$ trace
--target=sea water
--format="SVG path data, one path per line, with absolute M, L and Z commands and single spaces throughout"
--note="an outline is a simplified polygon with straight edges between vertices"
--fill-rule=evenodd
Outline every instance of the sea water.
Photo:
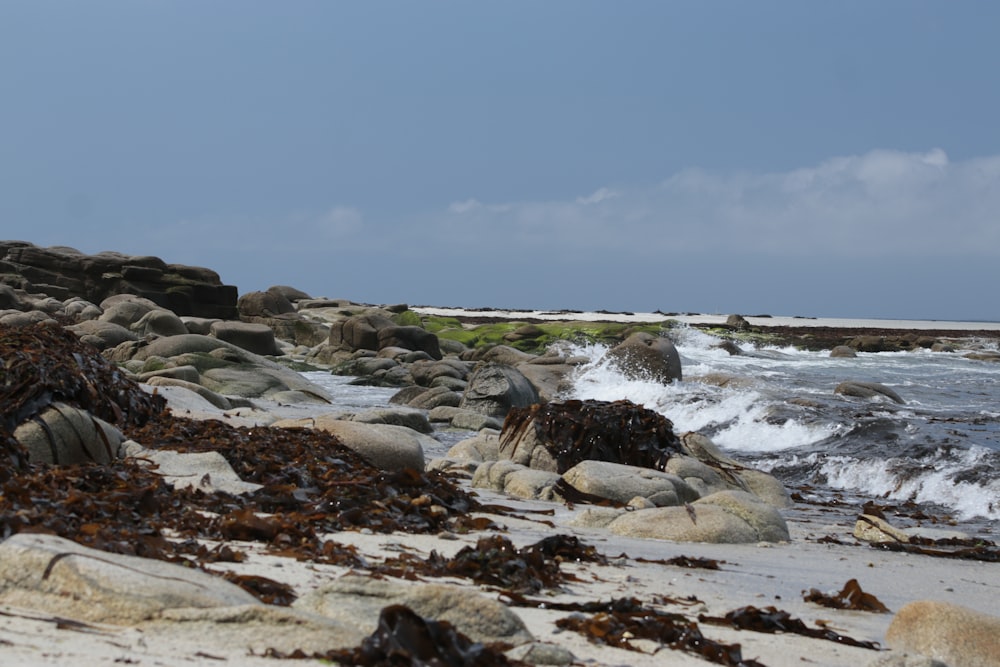
M 831 358 L 828 351 L 812 352 L 789 348 L 757 348 L 744 343 L 736 356 L 716 346 L 720 340 L 695 328 L 679 327 L 669 333 L 680 354 L 684 380 L 669 385 L 627 378 L 605 358 L 606 346 L 565 346 L 564 353 L 585 356 L 592 361 L 580 367 L 572 378 L 572 388 L 563 398 L 611 400 L 628 399 L 667 416 L 677 432 L 696 431 L 708 436 L 727 453 L 747 465 L 771 472 L 791 488 L 808 488 L 820 496 L 833 494 L 859 504 L 867 500 L 898 502 L 911 501 L 981 530 L 1000 531 L 1000 364 L 967 359 L 961 354 L 942 352 L 859 353 L 855 358 Z M 396 389 L 353 386 L 346 378 L 311 372 L 307 376 L 333 393 L 338 407 L 355 410 L 386 405 Z M 888 399 L 863 399 L 834 394 L 835 386 L 844 381 L 878 382 L 894 390 L 905 402 L 900 405 Z M 448 443 L 461 438 L 452 433 L 437 435 Z M 730 379 L 723 387 L 700 379 Z
M 795 349 L 741 347 L 741 354 L 733 355 L 717 346 L 720 340 L 695 329 L 679 329 L 671 334 L 681 358 L 684 380 L 667 386 L 654 382 L 628 379 L 606 359 L 601 345 L 576 350 L 593 360 L 578 371 L 569 397 L 607 400 L 628 399 L 661 413 L 672 421 L 677 432 L 697 431 L 710 437 L 729 454 L 748 465 L 771 472 L 791 487 L 810 486 L 820 490 L 844 492 L 854 499 L 911 501 L 951 513 L 957 520 L 997 524 L 1000 517 L 1000 365 L 968 359 L 961 354 L 938 352 L 860 353 L 854 358 L 831 358 L 828 351 L 812 352 Z M 834 388 L 843 381 L 878 382 L 894 390 L 905 402 L 898 404 L 889 399 L 864 399 L 834 394 Z

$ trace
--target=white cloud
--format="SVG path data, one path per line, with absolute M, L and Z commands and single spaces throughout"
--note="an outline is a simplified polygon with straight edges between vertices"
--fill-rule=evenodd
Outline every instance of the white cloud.
M 609 199 L 614 199 L 621 195 L 617 192 L 609 189 L 605 187 L 601 187 L 589 196 L 576 198 L 576 203 L 586 205 L 596 204 Z
M 314 225 L 323 235 L 329 238 L 339 238 L 349 236 L 362 229 L 363 217 L 359 209 L 343 206 L 336 206 L 315 219 Z
M 870 257 L 1000 256 L 1000 156 L 952 162 L 941 148 L 924 153 L 876 149 L 863 155 L 835 157 L 814 165 L 782 172 L 725 172 L 694 168 L 679 171 L 655 187 L 600 189 L 572 200 L 501 203 L 485 203 L 472 199 L 451 204 L 449 211 L 460 216 L 461 224 L 445 223 L 446 232 L 475 229 L 492 231 L 491 242 L 556 242 L 565 250 L 626 252 L 638 257 L 669 257 L 674 253 L 735 254 L 788 254 L 851 258 Z

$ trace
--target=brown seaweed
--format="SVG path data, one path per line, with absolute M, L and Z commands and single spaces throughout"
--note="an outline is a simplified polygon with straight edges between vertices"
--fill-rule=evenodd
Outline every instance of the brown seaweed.
M 863 591 L 856 579 L 851 579 L 844 586 L 840 592 L 834 596 L 827 595 L 814 588 L 804 595 L 804 600 L 832 608 L 868 611 L 878 613 L 889 613 L 889 609 L 873 595 Z
M 528 427 L 533 427 L 536 437 L 548 450 L 555 460 L 560 475 L 584 459 L 613 462 L 662 470 L 671 456 L 682 453 L 680 441 L 673 431 L 673 423 L 661 414 L 626 400 L 611 402 L 592 400 L 569 400 L 511 409 L 505 420 L 501 436 L 501 451 L 512 450 L 523 437 Z
M 728 626 L 738 629 L 773 634 L 780 632 L 792 633 L 872 650 L 881 650 L 878 643 L 854 639 L 825 628 L 810 628 L 801 620 L 792 616 L 787 612 L 771 606 L 763 608 L 745 606 L 729 612 L 723 618 L 700 615 L 698 620 L 703 623 Z
M 630 642 L 634 638 L 651 640 L 663 647 L 690 652 L 718 664 L 751 667 L 761 667 L 761 662 L 743 658 L 740 644 L 725 644 L 705 637 L 696 623 L 679 614 L 666 613 L 640 606 L 626 611 L 602 611 L 590 616 L 576 614 L 556 621 L 557 627 L 572 630 L 586 636 L 591 642 L 634 651 L 641 651 Z
M 354 649 L 339 649 L 308 654 L 300 650 L 289 653 L 268 649 L 264 656 L 278 658 L 317 659 L 364 667 L 403 666 L 410 667 L 498 667 L 523 665 L 518 662 L 508 660 L 500 651 L 471 640 L 447 622 L 424 619 L 404 605 L 392 605 L 382 609 L 376 630 Z
M 464 547 L 451 558 L 446 558 L 434 551 L 424 560 L 406 554 L 386 561 L 374 570 L 379 573 L 404 578 L 413 578 L 417 576 L 451 576 L 467 578 L 477 583 L 502 588 L 507 593 L 532 593 L 557 587 L 565 581 L 576 579 L 573 575 L 564 572 L 559 568 L 562 562 L 593 562 L 603 564 L 608 561 L 593 548 L 584 544 L 576 537 L 563 535 L 551 536 L 518 550 L 509 539 L 499 535 L 481 537 L 475 546 Z

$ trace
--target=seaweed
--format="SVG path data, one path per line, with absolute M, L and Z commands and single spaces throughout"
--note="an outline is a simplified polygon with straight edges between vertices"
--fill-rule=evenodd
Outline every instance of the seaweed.
M 813 602 L 830 608 L 868 611 L 876 613 L 889 613 L 889 609 L 873 595 L 863 591 L 856 579 L 851 579 L 844 586 L 840 592 L 834 596 L 827 595 L 814 588 L 804 595 L 804 601 Z
M 512 450 L 525 435 L 529 427 L 533 427 L 536 438 L 545 446 L 556 462 L 557 472 L 563 473 L 581 461 L 588 460 L 606 461 L 662 470 L 671 456 L 682 453 L 680 441 L 673 431 L 673 423 L 661 414 L 625 400 L 611 402 L 594 400 L 571 400 L 511 409 L 506 416 L 501 435 L 501 451 Z
M 523 663 L 508 660 L 500 651 L 471 640 L 447 622 L 424 619 L 404 605 L 391 605 L 381 610 L 376 630 L 354 649 L 339 649 L 308 654 L 300 650 L 287 653 L 268 648 L 264 655 L 272 658 L 317 659 L 364 667 L 402 666 L 411 667 L 498 667 L 523 665 Z
M 728 626 L 738 629 L 770 634 L 781 632 L 792 633 L 872 650 L 881 650 L 878 643 L 854 639 L 825 628 L 810 628 L 801 620 L 792 616 L 787 612 L 771 606 L 763 608 L 745 606 L 729 612 L 722 618 L 699 615 L 698 620 L 703 623 Z
M 593 562 L 603 564 L 607 562 L 605 557 L 573 536 L 555 535 L 520 549 L 516 548 L 510 540 L 500 535 L 479 538 L 475 546 L 464 547 L 449 560 L 433 550 L 426 560 L 407 555 L 387 560 L 375 569 L 377 573 L 411 579 L 417 576 L 452 576 L 466 578 L 480 584 L 503 588 L 505 594 L 532 593 L 557 587 L 566 580 L 575 580 L 574 576 L 561 571 L 560 564 L 564 562 Z
M 761 667 L 761 662 L 743 658 L 740 644 L 727 644 L 706 638 L 702 633 L 697 623 L 686 619 L 683 615 L 663 612 L 641 606 L 636 607 L 628 605 L 622 610 L 601 611 L 590 616 L 575 614 L 556 621 L 557 627 L 572 630 L 586 636 L 591 642 L 634 651 L 641 652 L 640 648 L 632 644 L 632 639 L 647 639 L 659 643 L 661 647 L 693 653 L 717 664 L 750 667 Z

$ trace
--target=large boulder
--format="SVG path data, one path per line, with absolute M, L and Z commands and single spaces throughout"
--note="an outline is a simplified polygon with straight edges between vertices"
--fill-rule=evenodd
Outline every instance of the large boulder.
M 894 390 L 880 383 L 872 382 L 847 381 L 838 384 L 833 393 L 848 396 L 869 399 L 887 399 L 899 404 L 903 404 L 906 402 Z
M 233 344 L 243 349 L 262 356 L 275 356 L 280 354 L 273 331 L 268 325 L 232 321 L 228 322 L 220 321 L 211 325 L 211 335 L 219 339 Z
M 363 350 L 377 351 L 379 347 L 379 329 L 397 326 L 386 311 L 373 310 L 362 314 L 356 315 L 332 323 L 329 336 L 329 344 L 333 347 L 350 351 Z
M 358 453 L 374 466 L 384 470 L 400 470 L 408 468 L 424 471 L 423 438 L 430 438 L 404 426 L 388 424 L 370 424 L 340 419 L 338 415 L 332 414 L 311 418 L 282 420 L 275 422 L 271 426 L 286 428 L 314 428 L 335 435 L 344 445 Z
M 495 363 L 485 363 L 477 366 L 468 380 L 468 384 L 460 402 L 459 407 L 495 417 L 504 418 L 512 407 L 526 407 L 539 402 L 540 398 L 537 391 L 521 372 L 512 367 Z
M 670 457 L 683 453 L 680 441 L 673 431 L 673 425 L 666 417 L 626 400 L 611 402 L 592 400 L 571 400 L 537 405 L 511 410 L 505 421 L 501 437 L 500 456 L 530 467 L 563 473 L 582 461 L 594 460 L 662 470 Z
M 789 537 L 787 525 L 778 510 L 751 494 L 739 491 L 722 491 L 682 506 L 641 509 L 623 513 L 608 524 L 608 529 L 618 535 L 669 540 L 683 542 L 742 543 L 787 541 Z
M 683 378 L 679 354 L 671 341 L 667 338 L 642 332 L 638 332 L 631 335 L 618 345 L 607 352 L 606 357 L 615 363 L 622 372 L 630 378 L 656 381 L 666 384 Z
M 906 605 L 897 612 L 886 633 L 887 643 L 895 650 L 917 653 L 940 661 L 952 667 L 995 667 L 1000 659 L 1000 617 L 989 615 L 956 605 L 938 601 L 916 601 Z
M 653 506 L 674 506 L 697 500 L 700 494 L 678 476 L 668 473 L 611 462 L 587 460 L 577 464 L 563 474 L 562 479 L 578 491 L 622 504 L 626 504 L 636 497 L 646 498 Z
M 85 411 L 63 403 L 52 403 L 32 420 L 23 423 L 14 430 L 14 437 L 27 451 L 32 462 L 67 465 L 81 463 L 107 463 L 115 459 L 120 445 L 124 439 L 122 434 L 117 428 Z
M 394 347 L 424 352 L 432 358 L 438 360 L 442 358 L 437 336 L 418 326 L 392 326 L 379 329 L 377 335 L 378 349 Z
M 162 561 L 110 553 L 89 548 L 58 536 L 18 532 L 0 544 L 0 603 L 94 621 L 110 623 L 130 623 L 154 617 L 168 609 L 260 604 L 255 598 L 234 584 L 196 569 Z

